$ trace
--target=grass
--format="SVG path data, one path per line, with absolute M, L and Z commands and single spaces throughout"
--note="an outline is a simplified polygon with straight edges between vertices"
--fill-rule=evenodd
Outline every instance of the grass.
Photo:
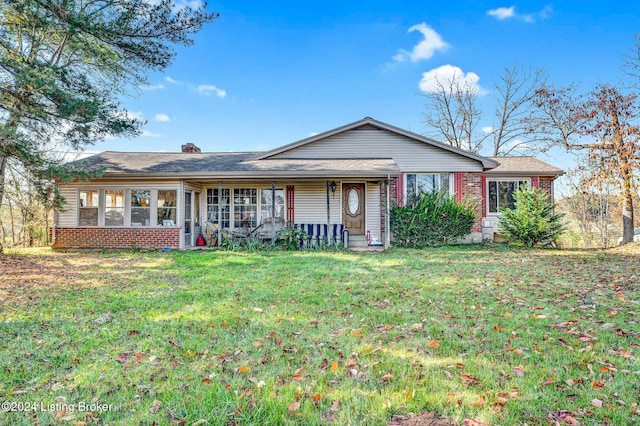
M 637 402 L 640 398 L 640 305 L 640 250 L 578 251 L 511 250 L 498 245 L 493 247 L 469 246 L 423 250 L 392 250 L 383 254 L 279 252 L 256 253 L 202 252 L 140 253 L 54 252 L 43 250 L 16 252 L 0 260 L 0 400 L 36 404 L 34 411 L 0 413 L 0 424 L 50 424 L 56 421 L 69 424 L 192 424 L 204 419 L 210 424 L 385 424 L 395 415 L 432 411 L 461 423 L 466 417 L 491 424 L 549 424 L 552 419 L 569 422 L 569 416 L 584 424 L 640 424 Z M 107 410 L 79 411 L 80 403 L 108 404 Z

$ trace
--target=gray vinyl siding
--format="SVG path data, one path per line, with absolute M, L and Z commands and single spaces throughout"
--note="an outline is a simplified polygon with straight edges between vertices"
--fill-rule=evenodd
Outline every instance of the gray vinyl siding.
M 380 216 L 381 212 L 380 207 L 380 184 L 367 184 L 366 191 L 366 230 L 370 231 L 372 240 L 382 241 L 380 222 Z
M 59 191 L 65 200 L 65 204 L 64 211 L 58 213 L 56 226 L 61 227 L 76 227 L 78 219 L 78 188 L 74 187 L 62 186 Z
M 294 199 L 295 223 L 321 223 L 323 224 L 327 222 L 326 187 L 326 183 L 320 182 L 318 183 L 306 183 L 294 184 Z M 340 187 L 339 183 L 335 194 L 330 194 L 330 217 L 331 223 L 342 223 L 341 203 L 342 197 Z
M 344 132 L 276 155 L 271 158 L 289 158 L 312 159 L 341 158 L 345 159 L 354 158 L 393 158 L 398 165 L 402 172 L 431 172 L 482 171 L 483 167 L 480 162 L 446 150 L 439 148 L 384 130 L 365 127 Z

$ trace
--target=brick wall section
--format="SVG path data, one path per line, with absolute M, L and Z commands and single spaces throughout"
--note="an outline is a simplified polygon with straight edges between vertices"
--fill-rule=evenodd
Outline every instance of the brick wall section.
M 553 179 L 551 178 L 543 177 L 539 177 L 539 188 L 547 192 L 548 194 L 553 195 L 552 190 L 553 183 Z
M 51 247 L 62 249 L 91 248 L 119 249 L 142 248 L 162 248 L 167 247 L 175 249 L 179 248 L 180 234 L 180 227 L 160 228 L 79 228 L 56 228 L 55 235 L 55 242 Z
M 479 172 L 463 172 L 458 175 L 461 179 L 461 188 L 463 197 L 471 200 L 476 203 L 476 221 L 472 230 L 474 232 L 482 232 L 482 202 L 483 204 L 482 195 L 482 174 Z

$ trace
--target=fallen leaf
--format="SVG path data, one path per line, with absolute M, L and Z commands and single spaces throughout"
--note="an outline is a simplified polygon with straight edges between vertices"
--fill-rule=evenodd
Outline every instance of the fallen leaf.
M 208 378 L 203 378 L 202 381 L 203 384 L 207 384 L 208 385 L 212 383 L 212 380 Z
M 252 344 L 254 347 L 258 347 L 263 346 L 263 342 L 261 340 L 257 340 L 252 343 Z
M 338 407 L 340 402 L 340 400 L 335 400 L 332 404 L 331 408 L 329 409 L 333 412 L 337 412 L 338 411 Z
M 240 367 L 238 371 L 240 373 L 245 373 L 250 371 L 251 369 L 251 368 L 245 365 L 244 365 Z
M 439 348 L 440 344 L 435 340 L 431 340 L 427 345 L 428 348 L 433 348 L 431 349 Z
M 414 323 L 411 328 L 413 332 L 414 331 L 418 331 L 423 329 L 423 324 L 421 323 Z
M 481 383 L 480 380 L 469 374 L 463 374 L 460 376 L 465 385 L 478 385 Z
M 479 407 L 487 405 L 486 404 L 486 399 L 485 401 L 484 397 L 481 397 L 477 400 L 472 402 L 470 405 Z
M 305 377 L 302 375 L 301 375 L 297 374 L 299 375 L 294 375 L 292 378 L 292 380 L 297 381 L 301 381 L 305 380 Z
M 335 361 L 331 364 L 330 369 L 332 373 L 336 373 L 338 371 L 339 367 L 339 365 L 337 361 Z
M 542 386 L 544 386 L 542 387 L 547 386 L 552 384 L 556 382 L 556 380 L 554 379 L 549 379 L 545 381 L 540 385 Z
M 363 337 L 363 333 L 362 333 L 358 331 L 353 331 L 352 334 L 353 336 L 358 337 Z
M 151 405 L 150 410 L 149 408 L 150 413 L 154 414 L 155 413 L 158 411 L 161 405 L 161 401 L 159 400 L 154 400 Z
M 264 312 L 264 310 L 260 308 L 254 307 L 253 310 L 255 312 L 260 313 Z
M 600 390 L 604 388 L 605 386 L 605 382 L 600 380 L 598 381 L 594 381 L 591 383 L 592 387 L 598 390 Z
M 127 356 L 121 355 L 116 358 L 116 360 L 117 362 L 123 364 L 127 362 L 128 360 Z
M 596 398 L 592 399 L 591 403 L 594 407 L 601 408 L 602 408 L 603 404 L 604 403 L 600 400 Z
M 524 377 L 525 373 L 524 374 L 524 369 L 521 367 L 514 367 L 513 370 L 517 377 Z
M 288 412 L 290 412 L 291 413 L 296 411 L 299 410 L 300 406 L 300 402 L 298 401 L 296 401 L 289 404 L 288 408 Z
M 318 402 L 323 397 L 319 394 L 316 394 L 312 396 L 312 401 L 314 402 Z
M 473 419 L 472 419 L 467 418 L 463 420 L 463 425 L 466 426 L 488 426 L 487 424 L 483 422 L 477 421 Z

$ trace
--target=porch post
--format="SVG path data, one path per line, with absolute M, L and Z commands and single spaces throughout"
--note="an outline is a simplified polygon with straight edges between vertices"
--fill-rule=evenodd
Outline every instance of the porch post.
M 385 182 L 385 195 L 386 193 L 385 200 L 386 204 L 385 209 L 385 218 L 384 216 L 385 224 L 385 249 L 388 249 L 390 246 L 390 221 L 389 214 L 390 202 L 389 198 L 390 194 L 389 189 L 389 182 L 390 178 L 389 176 Z
M 217 246 L 221 246 L 221 238 L 222 216 L 222 183 L 220 180 L 218 187 L 218 204 L 217 221 L 218 225 L 217 230 Z M 230 199 L 229 202 L 230 204 Z
M 327 179 L 326 184 L 326 191 L 327 211 L 327 235 L 328 233 L 329 235 L 330 221 L 330 183 Z M 328 239 L 328 235 L 327 236 Z
M 276 189 L 276 185 L 275 181 L 272 181 L 272 198 L 271 202 L 272 202 L 271 210 L 272 232 L 271 239 L 272 237 L 272 244 L 275 243 L 275 239 L 276 231 L 275 227 L 276 223 L 275 219 L 276 201 L 276 197 L 275 193 Z

